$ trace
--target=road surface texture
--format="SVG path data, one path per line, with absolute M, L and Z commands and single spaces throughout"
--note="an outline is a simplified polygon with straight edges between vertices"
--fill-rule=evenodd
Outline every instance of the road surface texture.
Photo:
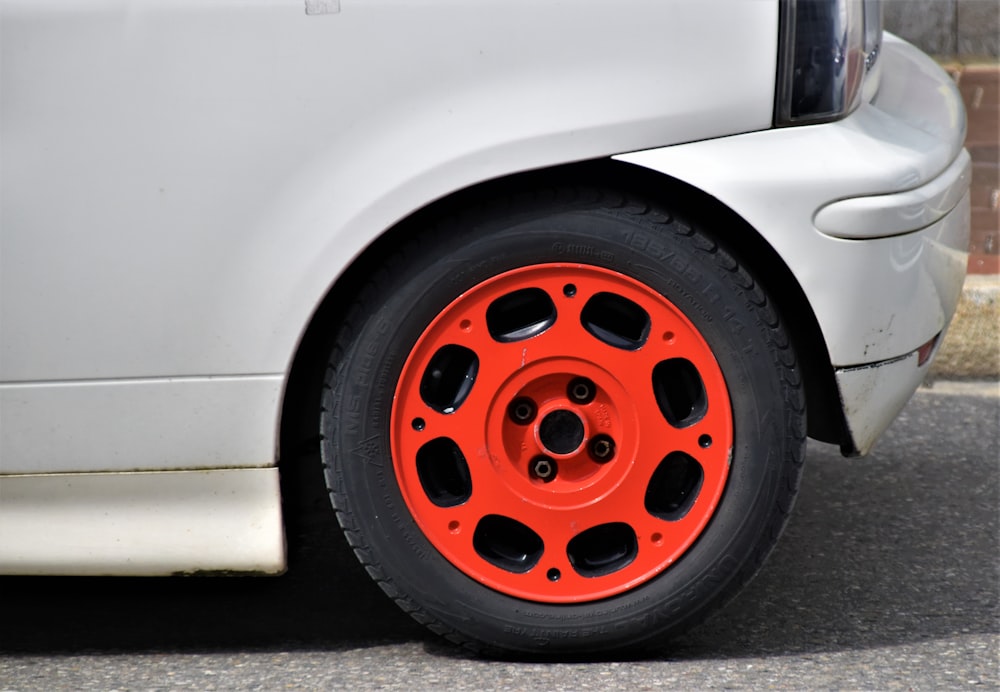
M 92 579 L 0 577 L 0 690 L 317 689 L 415 689 L 634 690 L 736 688 L 831 689 L 1000 689 L 1000 533 L 997 526 L 1000 513 L 1000 403 L 998 383 L 939 383 L 921 390 L 868 459 L 842 459 L 833 447 L 812 443 L 799 501 L 788 529 L 759 577 L 730 605 L 692 633 L 663 645 L 661 653 L 644 659 L 554 664 L 480 660 L 435 638 L 399 612 L 366 577 L 332 527 L 321 497 L 304 497 L 290 526 L 293 568 L 281 578 Z M 294 483 L 311 483 L 316 479 L 307 472 Z

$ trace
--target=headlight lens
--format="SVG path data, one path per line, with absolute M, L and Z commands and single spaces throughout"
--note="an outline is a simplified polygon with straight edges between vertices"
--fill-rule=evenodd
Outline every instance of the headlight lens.
M 792 125 L 830 121 L 846 116 L 860 103 L 865 76 L 876 64 L 881 43 L 882 27 L 881 0 L 782 0 L 777 97 L 775 120 L 777 125 Z

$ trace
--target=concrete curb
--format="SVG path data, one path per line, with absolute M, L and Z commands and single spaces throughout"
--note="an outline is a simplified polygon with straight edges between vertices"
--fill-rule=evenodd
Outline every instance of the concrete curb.
M 1000 275 L 984 275 L 970 274 L 966 279 L 956 314 L 949 330 L 931 367 L 930 378 L 955 379 L 1000 379 Z

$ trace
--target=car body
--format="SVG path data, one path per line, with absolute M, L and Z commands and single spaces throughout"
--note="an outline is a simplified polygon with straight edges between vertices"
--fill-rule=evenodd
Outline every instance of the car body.
M 331 332 L 351 316 L 345 308 L 414 224 L 510 181 L 544 190 L 571 177 L 636 188 L 706 214 L 771 295 L 798 353 L 812 436 L 854 453 L 866 453 L 918 386 L 954 311 L 964 276 L 969 223 L 969 169 L 962 102 L 948 77 L 918 49 L 886 34 L 854 106 L 807 123 L 780 116 L 782 44 L 789 2 L 657 2 L 384 2 L 380 0 L 139 0 L 3 0 L 0 40 L 0 573 L 32 574 L 281 573 L 286 567 L 278 470 L 300 441 L 313 436 Z M 642 247 L 650 261 L 670 262 L 664 247 Z

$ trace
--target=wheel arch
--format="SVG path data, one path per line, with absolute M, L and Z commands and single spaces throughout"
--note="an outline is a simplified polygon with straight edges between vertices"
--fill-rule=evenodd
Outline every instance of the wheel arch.
M 569 185 L 613 187 L 662 203 L 703 227 L 712 229 L 713 236 L 756 276 L 771 297 L 793 340 L 802 371 L 806 390 L 809 437 L 839 445 L 849 441 L 829 353 L 816 317 L 796 277 L 763 235 L 724 203 L 690 184 L 660 172 L 607 158 L 520 173 L 470 186 L 432 202 L 387 229 L 368 246 L 335 281 L 314 312 L 304 332 L 289 369 L 280 411 L 278 460 L 287 460 L 318 449 L 319 439 L 318 423 L 321 383 L 336 332 L 342 327 L 350 301 L 395 245 L 413 229 L 475 202 L 531 190 L 538 191 Z

